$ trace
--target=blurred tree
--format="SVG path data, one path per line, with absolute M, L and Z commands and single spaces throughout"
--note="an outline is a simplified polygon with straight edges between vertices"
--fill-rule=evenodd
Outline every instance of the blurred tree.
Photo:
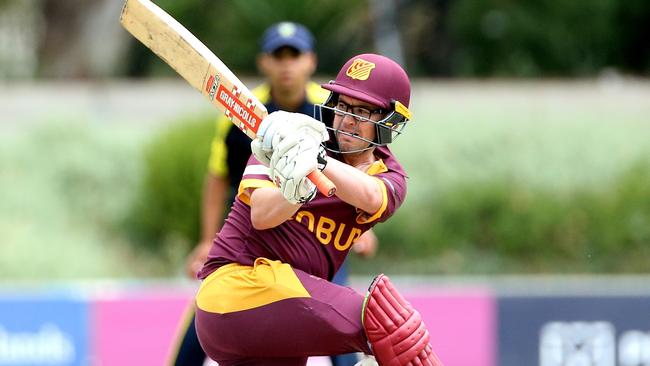
M 184 254 L 198 241 L 200 214 L 200 206 L 204 175 L 209 154 L 210 145 L 214 132 L 214 115 L 193 117 L 176 121 L 155 135 L 143 150 L 144 168 L 143 175 L 133 203 L 123 221 L 123 226 L 133 243 L 140 247 L 162 253 L 172 252 L 174 246 L 180 246 Z M 177 258 L 183 257 L 179 254 Z
M 616 17 L 616 25 L 625 25 L 617 27 L 619 36 L 617 49 L 612 54 L 612 63 L 615 65 L 621 65 L 622 68 L 628 71 L 650 75 L 650 1 L 644 0 L 629 0 L 618 2 Z
M 313 32 L 316 39 L 316 51 L 319 57 L 319 73 L 331 74 L 337 72 L 342 62 L 355 53 L 373 50 L 372 45 L 366 1 L 351 2 L 344 0 L 317 0 L 306 2 L 299 0 L 270 1 L 262 0 L 234 1 L 223 1 L 187 0 L 182 2 L 169 0 L 159 0 L 157 4 L 187 28 L 230 67 L 237 73 L 256 74 L 255 60 L 259 49 L 259 40 L 264 30 L 273 23 L 285 20 L 295 21 L 304 24 Z M 162 75 L 172 75 L 173 71 L 142 46 L 133 42 L 126 73 L 131 76 Z
M 11 0 L 0 0 L 0 79 L 32 78 L 36 73 L 38 58 L 36 52 L 39 34 L 38 24 L 39 18 L 38 13 L 35 9 L 36 0 L 25 0 L 21 1 Z
M 637 74 L 650 75 L 650 0 L 618 0 L 543 0 L 532 2 L 516 0 L 366 0 L 351 2 L 344 0 L 316 0 L 309 2 L 298 0 L 209 1 L 205 0 L 155 0 L 158 4 L 183 24 L 239 74 L 256 74 L 255 57 L 259 49 L 259 39 L 264 29 L 274 22 L 290 20 L 306 24 L 316 35 L 320 74 L 333 75 L 343 61 L 355 53 L 370 52 L 401 53 L 408 71 L 412 76 L 592 76 L 610 68 Z M 40 11 L 34 24 L 21 27 L 30 30 L 38 47 L 39 75 L 49 77 L 93 77 L 113 75 L 145 76 L 174 74 L 170 68 L 121 29 L 117 20 L 122 1 L 108 0 L 0 0 L 0 8 L 12 8 L 11 4 Z M 5 23 L 0 29 L 0 38 L 17 40 Z
M 592 75 L 608 64 L 608 57 L 617 35 L 613 15 L 616 9 L 617 0 L 576 0 L 568 2 L 560 0 L 544 0 L 533 2 L 500 0 L 496 2 L 484 0 L 484 1 L 456 1 L 450 10 L 450 20 L 454 49 L 452 53 L 453 74 L 486 76 L 493 75 L 531 76 L 546 75 Z
M 99 0 L 69 0 L 65 1 L 49 0 L 42 0 L 41 5 L 43 24 L 42 36 L 39 48 L 40 74 L 44 76 L 81 76 L 88 75 L 84 61 L 82 38 L 83 21 L 90 8 Z
M 431 1 L 415 0 L 403 0 L 398 2 L 398 15 L 400 30 L 402 34 L 404 49 L 410 74 L 416 75 L 451 76 L 450 53 L 450 38 L 448 32 L 448 18 L 449 0 L 435 0 Z
M 112 74 L 123 57 L 126 34 L 121 28 L 118 21 L 120 11 L 122 6 L 120 1 L 110 0 L 38 0 L 42 21 L 42 30 L 39 45 L 39 76 L 46 77 L 88 78 L 108 76 Z
M 376 48 L 376 52 L 391 58 L 399 64 L 405 66 L 404 53 L 401 39 L 397 24 L 396 0 L 370 0 L 369 7 L 371 8 L 372 20 L 374 31 L 374 41 Z

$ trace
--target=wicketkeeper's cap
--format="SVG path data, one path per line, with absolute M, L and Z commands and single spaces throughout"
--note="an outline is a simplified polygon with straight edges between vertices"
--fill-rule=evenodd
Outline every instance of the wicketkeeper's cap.
M 308 52 L 313 50 L 314 44 L 314 38 L 310 31 L 304 26 L 300 24 L 292 22 L 281 22 L 273 25 L 266 30 L 263 35 L 261 41 L 261 48 L 263 52 L 271 53 L 282 47 L 291 47 L 301 52 Z
M 408 108 L 410 100 L 410 82 L 408 76 L 401 66 L 391 59 L 387 57 L 375 54 L 362 54 L 353 57 L 345 63 L 339 72 L 335 80 L 327 84 L 323 84 L 322 87 L 333 92 L 355 98 L 389 110 L 391 109 L 393 101 L 398 101 Z

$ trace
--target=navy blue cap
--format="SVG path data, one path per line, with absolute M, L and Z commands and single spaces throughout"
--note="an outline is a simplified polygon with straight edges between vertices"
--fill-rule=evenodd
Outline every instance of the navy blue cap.
M 286 47 L 286 46 L 294 48 L 301 52 L 308 52 L 313 50 L 314 42 L 313 36 L 309 30 L 301 24 L 290 22 L 281 22 L 273 25 L 266 30 L 262 37 L 261 44 L 262 52 L 271 53 L 282 47 Z

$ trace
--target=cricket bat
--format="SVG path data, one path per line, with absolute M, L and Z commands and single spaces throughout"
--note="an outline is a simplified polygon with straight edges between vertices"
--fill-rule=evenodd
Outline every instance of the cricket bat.
M 119 20 L 125 29 L 162 59 L 187 81 L 193 87 L 202 93 L 214 105 L 220 110 L 241 130 L 253 140 L 256 136 L 261 121 L 268 115 L 267 109 L 221 60 L 183 26 L 158 6 L 148 0 L 126 0 Z M 323 173 L 316 169 L 307 176 L 317 187 L 320 192 L 329 197 L 335 193 L 336 187 Z

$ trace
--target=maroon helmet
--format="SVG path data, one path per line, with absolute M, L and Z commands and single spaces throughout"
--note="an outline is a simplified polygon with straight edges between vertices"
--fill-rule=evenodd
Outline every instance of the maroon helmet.
M 330 97 L 323 105 L 317 106 L 317 115 L 332 131 L 333 112 L 342 113 L 342 111 L 336 109 L 339 95 L 345 95 L 377 106 L 386 115 L 381 121 L 373 121 L 367 118 L 362 118 L 376 124 L 376 134 L 375 141 L 366 141 L 370 144 L 366 149 L 376 146 L 382 146 L 392 142 L 401 132 L 407 121 L 412 117 L 408 108 L 410 101 L 410 82 L 408 76 L 401 66 L 387 57 L 375 54 L 362 54 L 353 57 L 345 63 L 334 80 L 322 85 L 323 88 L 331 91 Z M 334 131 L 334 133 L 346 133 L 342 131 Z

